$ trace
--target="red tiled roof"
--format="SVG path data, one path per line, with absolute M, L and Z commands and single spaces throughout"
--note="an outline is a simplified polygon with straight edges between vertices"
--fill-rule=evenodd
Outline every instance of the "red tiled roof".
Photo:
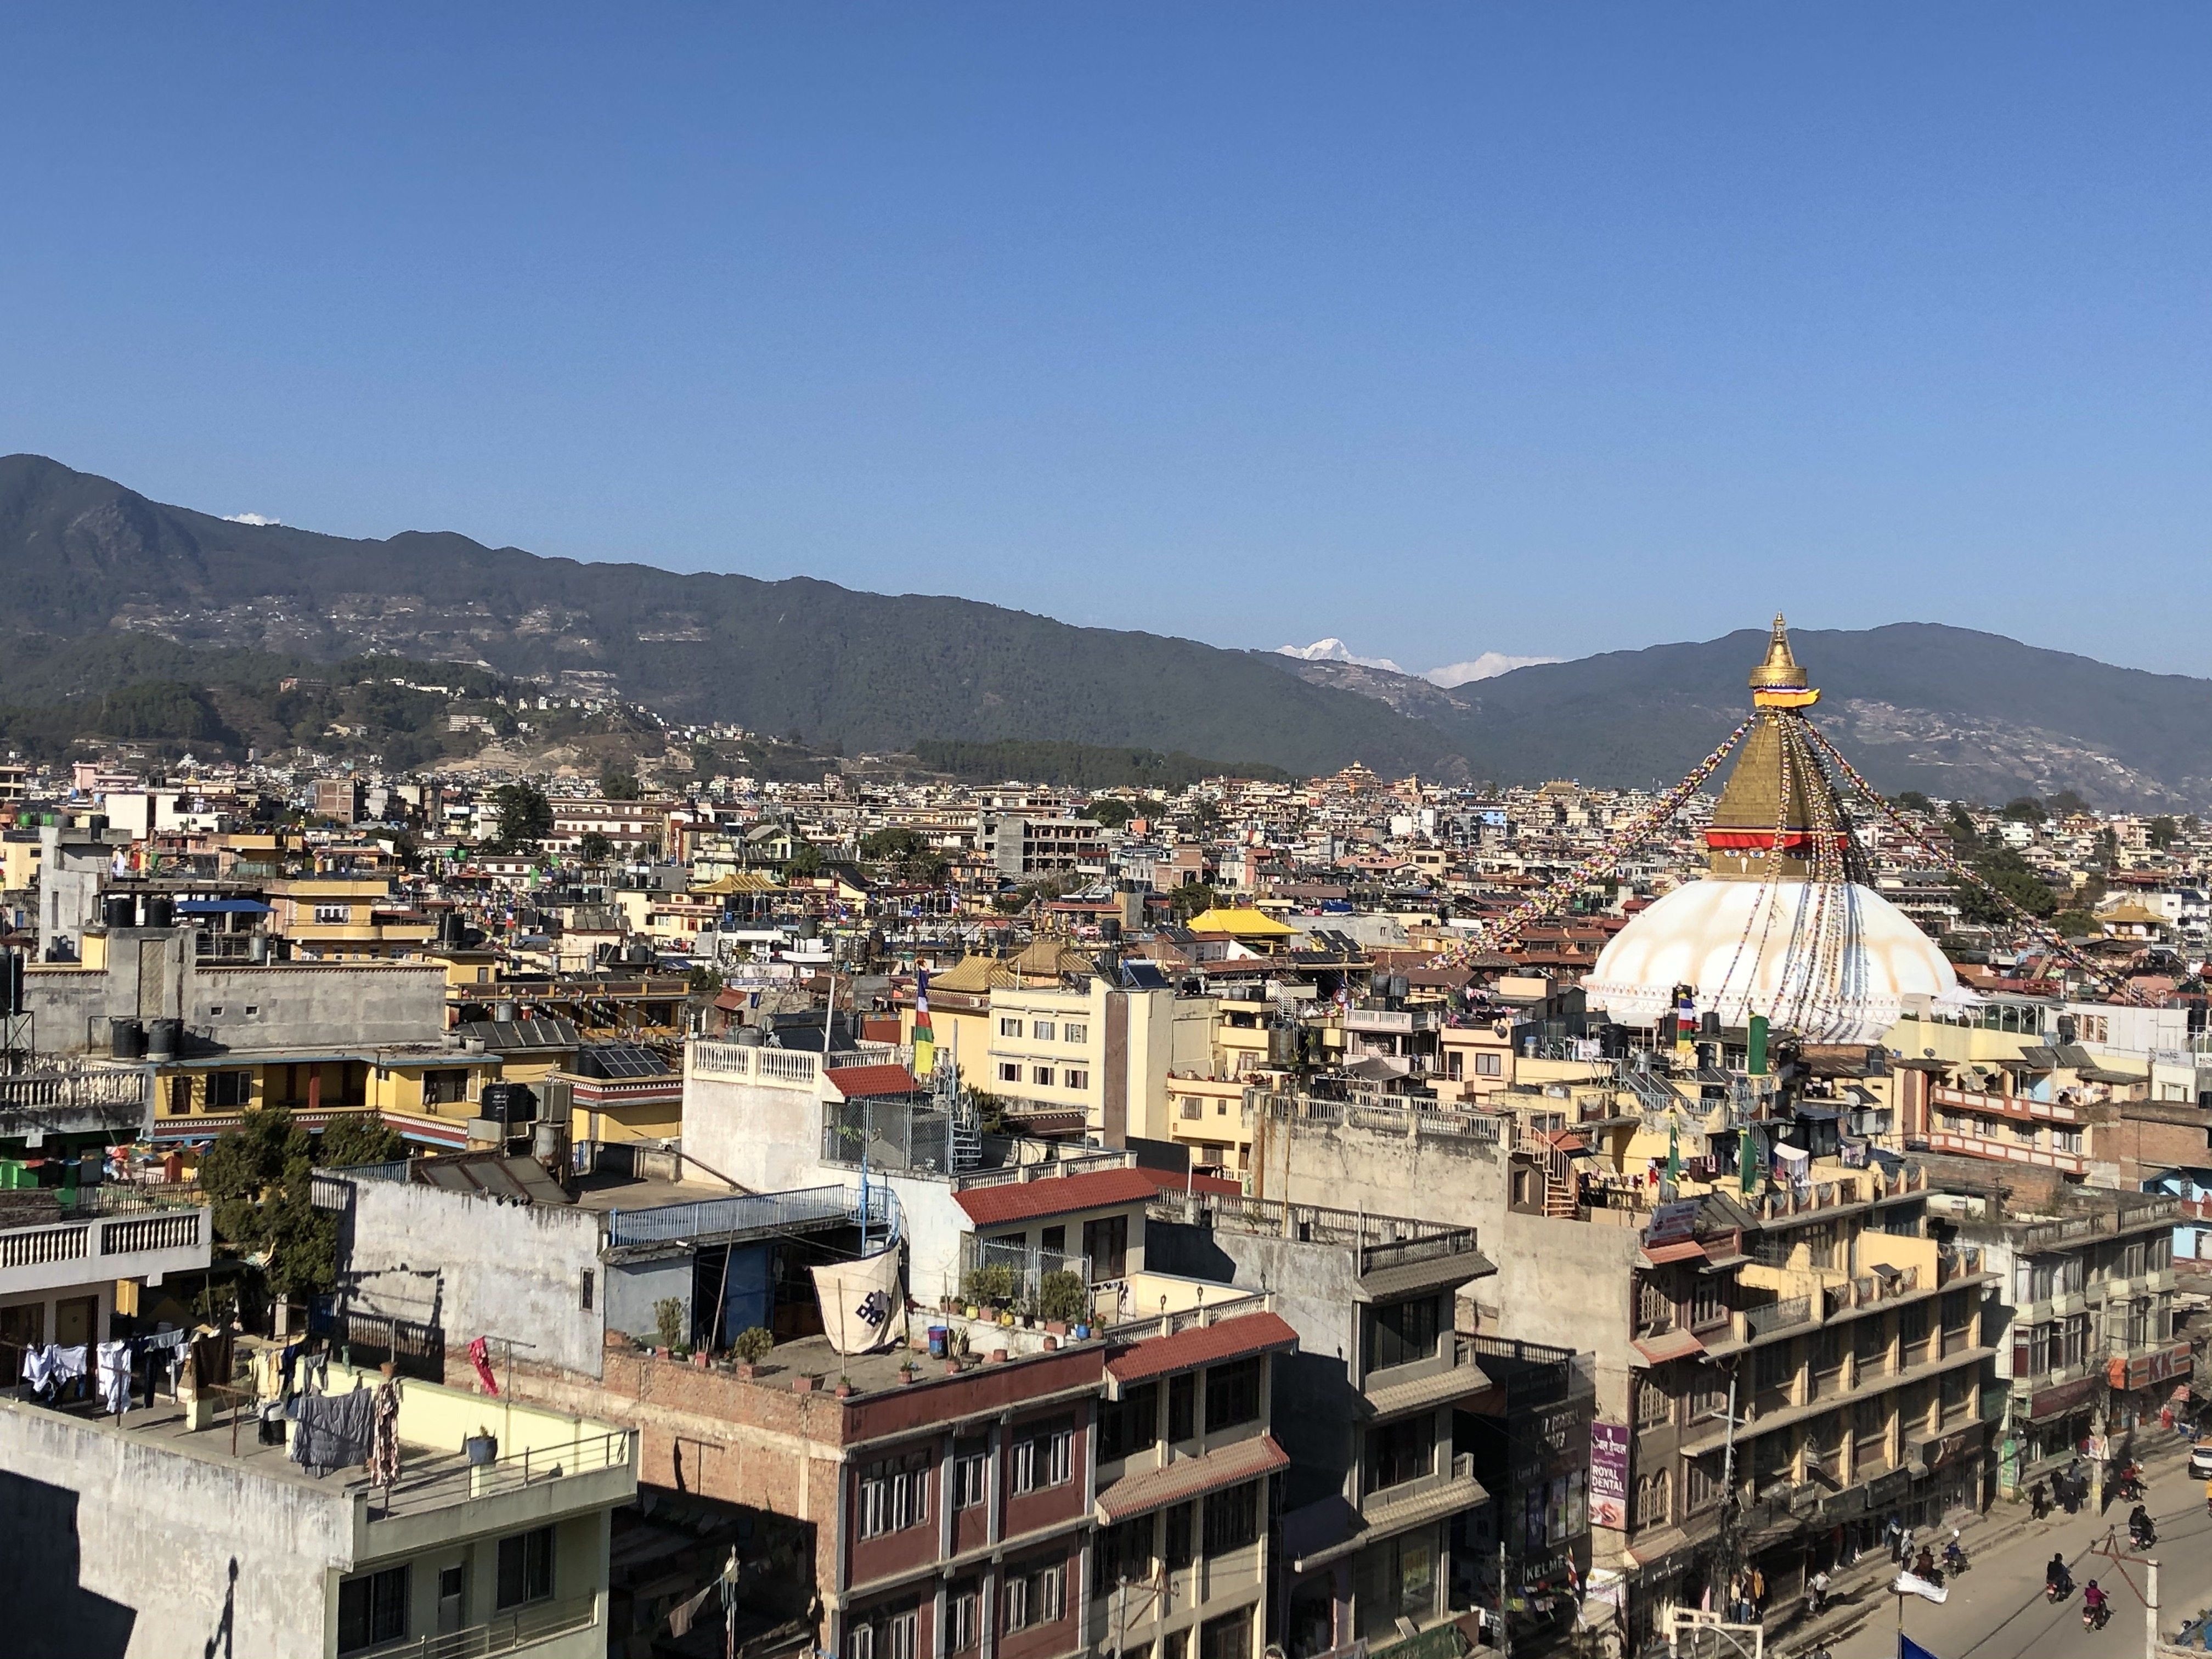
M 1213 1324 L 1193 1327 L 1172 1334 L 1141 1340 L 1109 1361 L 1106 1369 L 1119 1384 L 1126 1385 L 1156 1376 L 1237 1357 L 1297 1346 L 1297 1334 L 1284 1319 L 1271 1311 L 1227 1318 Z
M 1145 1171 L 1126 1168 L 1042 1178 L 968 1190 L 957 1194 L 957 1201 L 975 1224 L 990 1225 L 1123 1204 L 1144 1203 L 1160 1190 Z
M 830 1070 L 825 1076 L 845 1098 L 913 1093 L 919 1086 L 912 1075 L 902 1066 L 889 1064 L 843 1067 Z
M 1097 1503 L 1097 1513 L 1109 1524 L 1255 1479 L 1287 1467 L 1291 1459 L 1272 1436 L 1265 1433 L 1192 1458 L 1182 1459 L 1165 1467 L 1123 1478 L 1099 1494 Z
M 1241 1196 L 1243 1191 L 1242 1183 L 1233 1179 L 1212 1176 L 1194 1175 L 1188 1177 L 1188 1189 L 1199 1192 Z M 1160 1191 L 1183 1192 L 1187 1187 L 1187 1177 L 1170 1170 L 1145 1168 L 1137 1171 L 1152 1181 Z
M 1654 1364 L 1705 1352 L 1703 1343 L 1686 1331 L 1675 1331 L 1651 1338 L 1635 1340 L 1633 1346 L 1646 1363 Z
M 1641 1253 L 1646 1261 L 1654 1265 L 1694 1258 L 1704 1259 L 1707 1253 L 1703 1245 L 1694 1240 L 1681 1240 L 1674 1243 L 1644 1246 Z

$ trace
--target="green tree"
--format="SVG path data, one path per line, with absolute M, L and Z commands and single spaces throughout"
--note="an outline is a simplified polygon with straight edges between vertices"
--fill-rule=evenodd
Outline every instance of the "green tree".
M 1895 798 L 1895 805 L 1902 809 L 1925 814 L 1932 811 L 1933 805 L 1927 794 L 1917 790 L 1905 790 Z
M 2070 907 L 2057 912 L 2051 919 L 2051 927 L 2063 937 L 2073 939 L 2095 933 L 2096 926 L 2094 917 L 2083 909 Z
M 499 817 L 499 829 L 495 845 L 503 851 L 534 851 L 550 834 L 554 824 L 550 801 L 543 791 L 526 781 L 501 786 L 493 792 L 492 799 Z
M 405 1143 L 399 1133 L 385 1124 L 379 1114 L 369 1113 L 343 1116 L 328 1125 L 317 1141 L 314 1155 L 317 1162 L 325 1168 L 344 1168 L 395 1161 L 405 1156 Z
M 283 1108 L 247 1110 L 240 1128 L 224 1133 L 200 1163 L 200 1183 L 212 1203 L 216 1237 L 234 1250 L 260 1260 L 264 1279 L 272 1293 L 286 1297 L 330 1290 L 336 1282 L 336 1219 L 331 1213 L 315 1209 L 309 1196 L 313 1154 L 311 1138 Z
M 2053 815 L 2063 817 L 2085 812 L 2089 810 L 2089 804 L 2075 791 L 2068 788 L 2046 798 L 2046 805 Z
M 2006 820 L 2040 824 L 2047 821 L 2049 815 L 2043 803 L 2033 797 L 2022 796 L 2009 801 L 2002 810 L 2002 815 Z
M 808 878 L 820 875 L 825 867 L 825 861 L 818 848 L 809 842 L 795 838 L 793 854 L 781 866 L 781 872 L 787 880 L 794 878 Z
M 641 784 L 634 772 L 611 763 L 601 769 L 599 780 L 599 787 L 603 797 L 608 800 L 633 801 L 641 799 L 642 793 Z
M 612 854 L 613 844 L 608 836 L 598 830 L 586 832 L 580 838 L 579 851 L 580 858 L 586 864 L 595 865 L 605 862 Z
M 2159 815 L 2153 819 L 2147 830 L 2149 844 L 2157 850 L 2163 852 L 2170 848 L 2178 837 L 2179 832 L 2175 820 L 2168 815 Z
M 1127 801 L 1118 798 L 1109 797 L 1093 800 L 1084 808 L 1083 815 L 1109 828 L 1120 830 L 1138 815 L 1136 809 Z
M 1216 892 L 1212 887 L 1193 882 L 1175 889 L 1170 895 L 1170 910 L 1175 921 L 1181 922 L 1213 908 L 1217 901 Z
M 1997 842 L 1988 842 L 1973 849 L 1969 861 L 1977 874 L 2013 905 L 2038 919 L 2051 917 L 2058 908 L 2057 895 L 2020 854 Z M 1957 895 L 1962 917 L 1982 926 L 1999 926 L 2011 919 L 2008 911 L 1978 889 L 1962 884 Z

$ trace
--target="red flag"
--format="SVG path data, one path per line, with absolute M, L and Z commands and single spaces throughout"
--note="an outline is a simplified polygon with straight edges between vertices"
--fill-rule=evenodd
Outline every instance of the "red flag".
M 488 1360 L 488 1343 L 485 1338 L 480 1336 L 471 1341 L 467 1351 L 469 1358 L 477 1373 L 484 1390 L 490 1395 L 496 1395 L 501 1393 Z

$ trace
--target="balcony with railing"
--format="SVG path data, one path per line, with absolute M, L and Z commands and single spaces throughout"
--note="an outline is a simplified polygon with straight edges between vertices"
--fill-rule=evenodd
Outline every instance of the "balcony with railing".
M 203 1206 L 161 1202 L 121 1188 L 94 1187 L 64 1194 L 27 1191 L 0 1194 L 0 1295 L 27 1292 L 106 1281 L 206 1269 L 211 1256 L 211 1212 Z
M 1475 1478 L 1472 1453 L 1440 1456 L 1435 1468 L 1425 1474 L 1364 1494 L 1358 1508 L 1368 1534 L 1379 1537 L 1481 1504 L 1486 1494 Z
M 360 1659 L 495 1659 L 595 1627 L 599 1620 L 599 1597 L 585 1596 L 537 1603 L 498 1614 L 490 1620 L 448 1632 L 422 1636 L 363 1650 Z

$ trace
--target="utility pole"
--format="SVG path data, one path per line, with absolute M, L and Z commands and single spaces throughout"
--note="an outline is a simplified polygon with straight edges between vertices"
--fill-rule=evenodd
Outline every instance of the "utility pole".
M 2159 1597 L 2159 1562 L 2154 1558 L 2147 1562 L 2147 1587 L 2145 1597 L 2145 1659 L 2156 1659 L 2160 1643 Z
M 1510 1659 L 1510 1642 L 1508 1603 L 1508 1570 L 1506 1534 L 1506 1518 L 1501 1512 L 1498 1525 L 1499 1541 L 1498 1551 L 1499 1587 L 1498 1601 L 1498 1644 L 1502 1659 Z

